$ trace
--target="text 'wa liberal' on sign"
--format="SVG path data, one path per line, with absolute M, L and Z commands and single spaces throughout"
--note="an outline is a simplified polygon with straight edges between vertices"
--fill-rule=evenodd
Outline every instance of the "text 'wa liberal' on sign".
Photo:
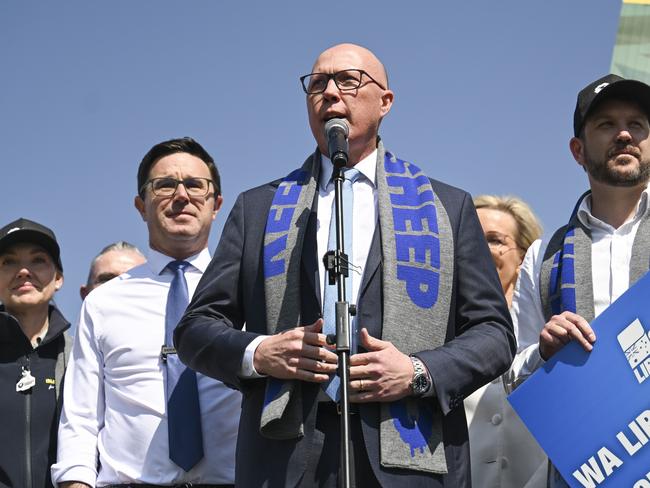
M 573 472 L 573 476 L 584 488 L 593 488 L 604 483 L 608 477 L 624 464 L 625 456 L 633 456 L 649 443 L 650 435 L 650 410 L 645 410 L 629 423 L 626 429 L 619 431 L 616 435 L 617 442 L 611 450 L 605 446 L 601 448 L 577 469 Z M 650 471 L 645 479 L 641 479 L 634 484 L 633 488 L 650 488 Z

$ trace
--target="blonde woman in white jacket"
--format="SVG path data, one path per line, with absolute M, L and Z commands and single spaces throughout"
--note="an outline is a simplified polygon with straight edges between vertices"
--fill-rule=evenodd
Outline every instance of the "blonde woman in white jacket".
M 472 481 L 474 488 L 541 488 L 546 486 L 546 456 L 508 403 L 501 378 L 497 379 L 476 391 L 465 400 L 466 415 L 469 429 Z M 518 198 L 483 195 L 474 199 L 475 206 L 496 266 L 507 302 L 510 308 L 520 266 L 527 249 L 542 234 L 542 228 L 528 205 Z

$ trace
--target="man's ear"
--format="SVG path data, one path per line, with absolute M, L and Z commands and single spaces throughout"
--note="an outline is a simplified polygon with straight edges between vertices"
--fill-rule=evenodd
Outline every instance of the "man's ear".
M 145 205 L 143 200 L 139 195 L 134 198 L 134 205 L 140 214 L 144 222 L 145 221 L 146 223 L 146 216 Z
M 584 143 L 581 139 L 577 137 L 572 137 L 569 143 L 569 148 L 576 162 L 584 168 L 585 166 Z
M 394 100 L 394 93 L 390 90 L 385 90 L 381 97 L 381 104 L 380 109 L 382 118 L 387 115 L 391 108 Z
M 223 197 L 220 195 L 214 197 L 214 207 L 212 219 L 213 220 L 215 219 L 223 203 Z

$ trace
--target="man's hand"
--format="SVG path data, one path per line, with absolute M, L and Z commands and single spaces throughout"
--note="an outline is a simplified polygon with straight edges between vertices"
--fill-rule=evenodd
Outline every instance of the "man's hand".
M 329 379 L 329 375 L 336 372 L 338 358 L 335 353 L 327 349 L 333 347 L 326 343 L 326 335 L 320 332 L 324 321 L 320 319 L 308 326 L 294 328 L 274 335 L 262 341 L 254 352 L 253 365 L 258 373 L 281 379 L 297 379 L 305 381 L 322 383 Z
M 540 356 L 546 361 L 572 339 L 576 341 L 588 352 L 592 351 L 596 337 L 590 326 L 584 318 L 572 312 L 565 311 L 559 315 L 554 315 L 545 325 L 540 334 L 539 345 Z
M 69 481 L 67 482 L 63 482 L 58 484 L 59 488 L 91 488 L 90 486 L 84 483 L 76 481 Z
M 400 399 L 412 394 L 410 386 L 414 373 L 414 368 L 409 357 L 401 352 L 390 342 L 377 339 L 370 336 L 366 328 L 360 331 L 360 342 L 369 352 L 352 355 L 350 359 L 350 385 L 351 391 L 350 400 L 355 403 L 374 402 L 388 402 Z

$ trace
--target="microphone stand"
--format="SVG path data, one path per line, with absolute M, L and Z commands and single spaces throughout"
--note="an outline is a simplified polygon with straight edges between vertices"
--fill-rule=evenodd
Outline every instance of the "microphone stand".
M 344 243 L 342 187 L 344 179 L 343 165 L 334 162 L 334 172 L 333 179 L 335 187 L 335 215 L 331 216 L 336 219 L 336 251 L 329 250 L 324 257 L 325 268 L 328 274 L 329 285 L 337 284 L 338 300 L 335 305 L 336 335 L 335 340 L 338 359 L 338 372 L 340 379 L 340 405 L 341 423 L 340 435 L 341 441 L 339 475 L 339 488 L 349 488 L 353 486 L 354 475 L 351 459 L 349 383 L 350 333 L 350 315 L 356 315 L 356 307 L 346 302 L 346 284 L 345 279 L 349 274 L 349 264 L 348 257 L 344 250 Z M 332 343 L 333 337 L 328 336 L 328 342 Z

